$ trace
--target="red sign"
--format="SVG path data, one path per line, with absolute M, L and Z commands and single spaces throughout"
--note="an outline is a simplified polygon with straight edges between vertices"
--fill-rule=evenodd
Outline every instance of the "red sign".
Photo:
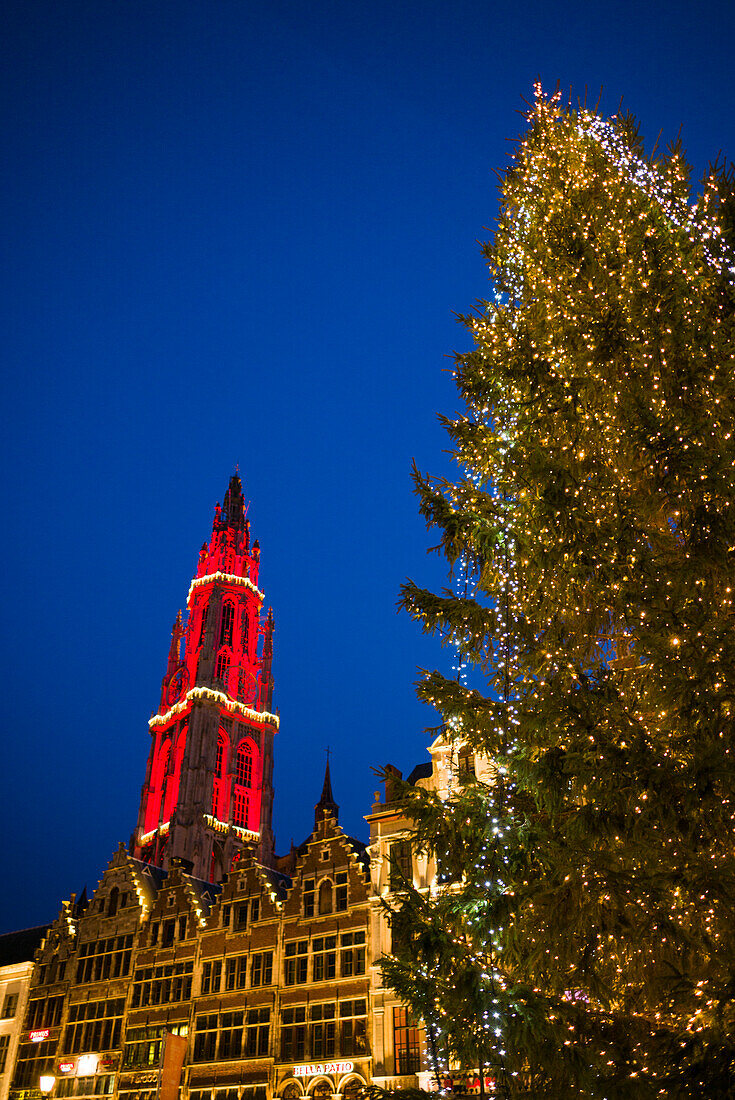
M 72 1073 L 77 1063 L 73 1061 L 66 1061 L 58 1063 L 58 1069 L 61 1074 L 67 1074 Z
M 29 1034 L 30 1041 L 35 1042 L 40 1042 L 48 1038 L 50 1034 L 50 1029 L 46 1028 L 47 1029 L 32 1030 Z

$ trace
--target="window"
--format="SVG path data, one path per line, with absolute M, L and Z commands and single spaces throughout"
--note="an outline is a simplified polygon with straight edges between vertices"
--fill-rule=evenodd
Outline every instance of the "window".
M 221 681 L 224 679 L 225 671 L 229 663 L 229 653 L 227 650 L 221 649 L 218 654 L 215 669 L 215 678 Z
M 125 1002 L 123 998 L 86 1002 L 70 1005 L 67 1025 L 65 1029 L 62 1047 L 65 1053 L 73 1054 L 89 1051 L 104 1051 L 113 1050 L 119 1047 L 123 1013 Z
M 119 901 L 119 891 L 117 887 L 113 887 L 109 896 L 107 910 L 107 915 L 112 916 L 116 915 Z
M 234 911 L 234 931 L 242 931 L 247 927 L 248 907 L 248 902 L 246 901 L 235 905 Z
M 172 1034 L 186 1036 L 188 1032 L 188 1024 L 182 1023 L 130 1028 L 126 1029 L 123 1068 L 134 1068 L 155 1067 L 159 1066 L 164 1032 L 169 1030 Z
M 247 1010 L 246 1057 L 255 1057 L 267 1055 L 269 1047 L 270 1011 L 269 1006 Z
M 243 613 L 241 635 L 241 642 L 243 650 L 247 655 L 249 643 L 249 619 L 246 609 Z
M 302 984 L 306 982 L 307 976 L 308 940 L 290 942 L 285 945 L 284 982 L 287 985 Z
M 281 1061 L 286 1062 L 302 1062 L 305 1054 L 306 1028 L 306 1006 L 296 1006 L 282 1009 L 281 1044 Z
M 224 929 L 229 929 L 230 925 L 231 915 L 231 904 L 227 904 L 222 906 L 221 917 L 221 924 Z
M 458 757 L 457 768 L 458 777 L 461 782 L 464 782 L 475 777 L 475 760 L 474 753 L 468 748 L 460 750 Z
M 236 1059 L 240 1057 L 242 1050 L 243 1029 L 244 1021 L 244 1011 L 231 1011 L 222 1013 L 219 1043 L 218 1058 L 224 1060 Z
M 326 879 L 320 883 L 319 890 L 319 915 L 331 914 L 333 907 L 332 883 Z
M 243 828 L 247 828 L 249 801 L 248 792 L 236 785 L 235 790 L 235 796 L 233 812 L 233 823 Z
M 247 969 L 248 959 L 247 955 L 240 955 L 227 958 L 225 962 L 225 989 L 228 991 L 245 988 L 247 977 Z
M 99 1074 L 95 1076 L 67 1077 L 59 1080 L 56 1087 L 55 1095 L 61 1098 L 88 1096 L 111 1096 L 114 1089 L 115 1074 Z
M 199 642 L 200 647 L 203 643 L 207 626 L 209 608 L 209 604 L 206 604 L 203 609 L 202 614 L 200 631 Z
M 315 879 L 304 880 L 303 887 L 303 906 L 304 916 L 311 917 L 314 915 L 315 898 Z
M 34 1095 L 38 1086 L 40 1074 L 53 1074 L 57 1043 L 53 1038 L 36 1043 L 21 1044 L 17 1061 L 13 1082 L 14 1089 L 34 1089 Z
M 420 1032 L 409 1009 L 402 1007 L 395 1007 L 393 1011 L 394 1033 L 395 1067 L 396 1074 L 401 1075 L 415 1073 L 421 1069 L 421 1055 Z
M 177 1003 L 191 998 L 193 966 L 193 959 L 185 962 L 170 963 L 153 967 L 137 968 L 135 971 L 131 1007 L 135 1008 L 161 1004 Z
M 310 1023 L 311 1056 L 320 1059 L 333 1057 L 335 1053 L 335 1039 L 336 1033 L 335 1004 L 326 1004 L 312 1005 L 310 1009 Z
M 2 1009 L 2 1019 L 8 1019 L 14 1017 L 16 1014 L 19 994 L 16 992 L 8 993 L 5 996 Z
M 186 939 L 187 925 L 187 915 L 181 915 L 178 920 L 178 939 L 182 940 Z
M 77 964 L 77 987 L 89 981 L 102 981 L 108 978 L 118 978 L 122 975 L 129 974 L 132 956 L 133 936 L 131 932 L 126 936 L 112 936 L 108 939 L 97 939 L 79 946 L 79 960 Z
M 336 890 L 335 905 L 336 911 L 346 911 L 348 907 L 348 876 L 347 872 L 340 872 L 336 874 Z
M 219 645 L 231 647 L 233 638 L 234 610 L 234 605 L 229 601 L 224 603 L 222 610 L 220 637 Z
M 315 938 L 312 943 L 313 955 L 313 978 L 315 982 L 334 978 L 336 973 L 336 953 L 337 935 L 331 935 Z
M 221 979 L 222 959 L 216 959 L 214 960 L 208 960 L 203 963 L 201 987 L 201 994 L 206 995 L 219 992 Z
M 174 942 L 175 934 L 175 918 L 162 921 L 161 928 L 161 946 L 164 948 L 172 946 Z
M 5 1072 L 7 1056 L 9 1047 L 10 1036 L 6 1034 L 0 1036 L 0 1076 Z
M 367 1001 L 363 998 L 361 999 L 341 1001 L 339 1006 L 340 1022 L 340 1053 L 344 1056 L 354 1056 L 368 1053 L 367 1030 Z
M 402 889 L 406 883 L 412 883 L 412 872 L 411 849 L 409 841 L 405 840 L 391 842 L 389 855 L 390 861 L 390 886 L 394 889 Z
M 348 977 L 364 974 L 366 962 L 365 955 L 365 946 L 366 934 L 364 930 L 347 933 L 343 933 L 340 937 L 340 977 Z
M 248 750 L 247 746 L 242 744 L 238 747 L 237 758 L 237 783 L 245 787 L 251 788 L 252 783 L 252 755 Z
M 263 985 L 271 985 L 273 978 L 273 951 L 253 954 L 251 964 L 251 987 L 255 987 Z
M 246 742 L 241 742 L 237 750 L 235 791 L 233 817 L 233 822 L 241 827 L 248 827 L 249 805 L 249 791 L 252 786 L 253 770 L 253 753 L 250 744 Z
M 195 1023 L 195 1037 L 193 1055 L 193 1062 L 202 1062 L 213 1061 L 215 1057 L 218 1026 L 218 1014 L 197 1015 Z
M 59 1025 L 64 997 L 60 996 L 46 998 L 40 998 L 30 1001 L 26 1017 L 26 1026 L 28 1030 L 51 1028 Z
M 227 778 L 226 774 L 227 762 L 227 740 L 221 729 L 218 736 L 212 799 L 212 814 L 220 820 L 226 820 L 228 816 L 227 797 Z

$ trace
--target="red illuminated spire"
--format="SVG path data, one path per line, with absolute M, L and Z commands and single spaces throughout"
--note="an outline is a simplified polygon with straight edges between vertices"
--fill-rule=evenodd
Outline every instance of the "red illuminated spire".
M 262 618 L 263 593 L 258 588 L 260 550 L 257 541 L 250 547 L 249 521 L 239 473 L 231 477 L 222 506 L 216 505 L 211 538 L 200 551 L 196 574 L 189 589 L 186 624 L 179 613 L 174 626 L 159 710 L 150 722 L 152 742 L 134 847 L 136 856 L 165 867 L 173 856 L 189 861 L 197 878 L 220 878 L 244 846 L 252 847 L 264 863 L 272 858 L 273 840 L 271 828 L 273 736 L 279 720 L 272 712 L 273 615 Z

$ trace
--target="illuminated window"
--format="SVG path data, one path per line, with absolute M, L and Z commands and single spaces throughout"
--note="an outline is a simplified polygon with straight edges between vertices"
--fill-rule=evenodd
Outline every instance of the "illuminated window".
M 418 1072 L 421 1067 L 421 1049 L 420 1032 L 414 1021 L 409 1009 L 402 1007 L 396 1007 L 393 1011 L 394 1033 L 395 1069 L 396 1074 L 401 1075 L 409 1074 Z
M 223 604 L 219 645 L 232 647 L 233 635 L 234 613 L 234 606 L 230 601 Z
M 242 741 L 237 750 L 236 769 L 236 777 L 234 795 L 233 820 L 237 826 L 248 828 L 250 792 L 252 786 L 253 770 L 253 755 L 251 745 Z
M 241 787 L 235 786 L 235 793 L 233 815 L 234 824 L 247 829 L 248 813 L 248 805 L 249 801 L 248 792 Z

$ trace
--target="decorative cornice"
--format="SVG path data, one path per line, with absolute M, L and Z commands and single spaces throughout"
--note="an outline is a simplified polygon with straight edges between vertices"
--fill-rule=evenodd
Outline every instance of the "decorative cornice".
M 266 711 L 257 711 L 243 704 L 231 699 L 224 693 L 216 690 L 196 685 L 187 692 L 185 699 L 176 704 L 163 714 L 155 715 L 149 720 L 149 729 L 167 725 L 172 718 L 181 714 L 188 710 L 192 702 L 201 702 L 211 706 L 223 707 L 231 713 L 238 714 L 260 724 L 269 724 L 278 730 L 280 721 L 278 716 Z
M 256 596 L 261 603 L 264 599 L 264 595 L 250 579 L 236 575 L 218 571 L 216 573 L 193 579 L 191 583 L 187 599 L 187 605 L 195 589 L 209 583 L 216 582 L 241 586 L 250 589 Z
M 239 840 L 257 842 L 260 837 L 260 833 L 255 831 L 249 830 L 237 825 L 224 822 L 210 814 L 204 814 L 203 818 L 206 824 L 217 832 L 227 834 L 231 833 L 239 838 Z

